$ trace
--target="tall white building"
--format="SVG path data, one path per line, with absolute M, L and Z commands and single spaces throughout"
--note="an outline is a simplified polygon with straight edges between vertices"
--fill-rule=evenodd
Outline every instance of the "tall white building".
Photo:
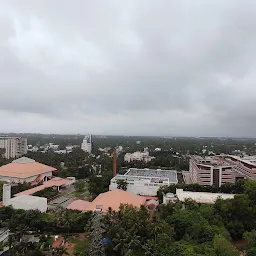
M 5 137 L 0 137 L 0 151 L 3 151 L 1 152 L 0 152 L 4 157 L 8 159 L 11 158 L 18 158 L 22 156 L 23 155 L 27 154 L 27 138 L 17 137 L 9 137 L 3 136 Z
M 92 135 L 90 134 L 86 136 L 85 137 L 81 145 L 81 149 L 86 152 L 91 153 L 92 153 L 93 145 L 92 139 Z

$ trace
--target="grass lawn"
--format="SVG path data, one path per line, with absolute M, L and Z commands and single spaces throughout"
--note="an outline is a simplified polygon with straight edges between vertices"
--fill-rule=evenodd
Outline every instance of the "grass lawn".
M 89 196 L 88 185 L 89 184 L 85 183 L 85 186 L 83 190 L 81 191 L 74 191 L 68 194 L 68 196 L 81 197 L 87 197 Z
M 83 253 L 89 249 L 89 243 L 88 239 L 83 239 L 75 237 L 73 237 L 69 240 L 74 244 L 75 244 L 75 253 Z

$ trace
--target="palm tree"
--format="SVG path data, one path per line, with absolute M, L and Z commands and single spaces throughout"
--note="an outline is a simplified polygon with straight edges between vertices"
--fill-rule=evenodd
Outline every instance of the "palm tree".
M 69 255 L 68 251 L 66 250 L 68 249 L 63 246 L 60 247 L 55 249 L 54 251 L 54 255 L 57 256 Z

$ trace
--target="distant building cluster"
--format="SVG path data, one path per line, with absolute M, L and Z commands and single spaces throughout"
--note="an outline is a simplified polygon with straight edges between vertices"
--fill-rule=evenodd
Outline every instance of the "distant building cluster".
M 89 135 L 85 136 L 81 145 L 81 148 L 82 150 L 91 154 L 93 149 L 93 145 L 92 136 L 90 133 Z
M 137 161 L 142 161 L 146 163 L 152 161 L 155 157 L 149 155 L 148 149 L 146 148 L 145 147 L 144 152 L 142 152 L 138 151 L 133 153 L 126 153 L 124 157 L 124 161 L 128 162 Z
M 226 183 L 235 183 L 239 179 L 256 179 L 256 156 L 248 156 L 242 157 L 231 155 L 219 155 L 217 156 L 209 156 L 205 157 L 199 156 L 192 156 L 190 160 L 189 167 L 190 179 L 192 183 L 197 183 L 203 185 L 213 185 L 220 186 Z
M 17 158 L 22 156 L 23 155 L 27 154 L 27 140 L 26 138 L 18 137 L 12 137 L 2 136 L 4 137 L 0 137 L 0 154 L 6 158 L 8 159 L 13 158 Z
M 160 187 L 167 186 L 178 183 L 177 174 L 176 170 L 165 170 L 139 169 L 131 168 L 123 175 L 119 174 L 112 178 L 110 182 L 109 190 L 113 190 L 118 188 L 118 183 L 122 180 L 127 182 L 127 191 L 135 194 L 151 196 L 156 196 L 158 191 Z
M 42 146 L 38 146 L 28 145 L 28 151 L 32 152 L 36 152 L 41 151 L 39 152 L 45 153 L 49 151 L 47 150 L 51 150 L 55 153 L 60 154 L 64 154 L 69 153 L 73 151 L 73 149 L 77 147 L 77 145 L 70 145 L 65 147 L 65 149 L 59 149 L 59 145 L 58 144 L 50 143 Z

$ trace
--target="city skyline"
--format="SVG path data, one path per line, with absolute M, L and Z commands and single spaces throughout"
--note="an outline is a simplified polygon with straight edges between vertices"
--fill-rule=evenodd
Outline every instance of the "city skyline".
M 102 1 L 95 3 L 91 1 L 49 1 L 25 1 L 5 0 L 0 2 L 0 26 L 1 30 L 0 67 L 1 81 L 0 112 L 1 132 L 14 132 L 72 134 L 89 132 L 93 134 L 139 135 L 221 137 L 256 137 L 254 102 L 256 91 L 254 84 L 256 66 L 254 45 L 256 40 L 255 32 L 256 2 L 248 1 L 228 0 L 224 2 L 208 1 L 183 1 L 173 2 L 163 0 L 161 5 L 154 1 Z

